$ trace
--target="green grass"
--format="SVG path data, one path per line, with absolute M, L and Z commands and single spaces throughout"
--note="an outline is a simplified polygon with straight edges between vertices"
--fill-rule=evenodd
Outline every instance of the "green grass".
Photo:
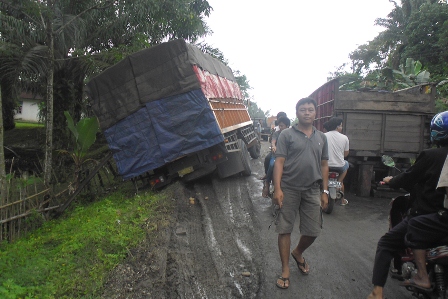
M 16 122 L 15 124 L 15 128 L 18 129 L 22 129 L 39 128 L 43 128 L 44 126 L 44 124 L 40 123 L 34 123 L 20 122 Z
M 130 196 L 121 191 L 89 205 L 76 207 L 62 218 L 46 222 L 43 227 L 28 236 L 10 244 L 0 244 L 0 298 L 99 298 L 108 272 L 124 259 L 131 248 L 136 246 L 146 238 L 146 234 L 157 234 L 157 228 L 168 224 L 170 220 L 164 217 L 172 207 L 171 201 L 164 195 L 155 195 L 151 193 L 138 196 Z

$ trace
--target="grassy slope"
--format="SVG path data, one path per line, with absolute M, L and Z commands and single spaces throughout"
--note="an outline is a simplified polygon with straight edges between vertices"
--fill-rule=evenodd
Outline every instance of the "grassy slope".
M 125 183 L 121 190 L 93 203 L 79 204 L 61 218 L 46 222 L 42 228 L 10 244 L 4 243 L 0 245 L 0 298 L 97 298 L 101 294 L 103 284 L 109 272 L 125 258 L 131 248 L 142 242 L 148 237 L 152 239 L 159 228 L 169 224 L 170 220 L 166 215 L 171 215 L 172 203 L 167 194 L 157 194 L 148 193 L 135 196 L 131 183 Z M 23 124 L 17 124 L 14 130 L 5 131 L 4 146 L 34 148 L 42 148 L 45 141 L 45 132 L 42 126 Z M 101 135 L 90 151 L 91 156 L 101 156 L 108 147 Z M 34 217 L 41 218 L 37 213 Z
M 120 191 L 110 195 L 103 199 L 88 205 L 79 205 L 61 219 L 46 222 L 42 228 L 11 244 L 0 244 L 0 298 L 96 298 L 101 294 L 102 286 L 109 271 L 122 261 L 126 257 L 128 250 L 145 240 L 147 234 L 152 238 L 159 228 L 168 225 L 171 220 L 165 216 L 171 214 L 172 204 L 167 194 L 154 195 L 150 193 L 138 196 L 133 196 L 128 192 Z

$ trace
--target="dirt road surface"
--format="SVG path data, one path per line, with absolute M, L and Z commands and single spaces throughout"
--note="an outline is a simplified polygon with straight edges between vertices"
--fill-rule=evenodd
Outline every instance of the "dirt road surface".
M 114 270 L 106 286 L 103 298 L 183 298 L 283 298 L 366 298 L 371 290 L 371 277 L 374 257 L 377 241 L 388 228 L 387 216 L 390 198 L 358 197 L 354 194 L 348 193 L 349 206 L 336 206 L 331 215 L 325 215 L 322 233 L 304 255 L 310 265 L 310 272 L 308 276 L 301 275 L 294 262 L 290 259 L 291 275 L 291 286 L 286 291 L 275 287 L 276 277 L 281 274 L 281 266 L 277 246 L 277 236 L 274 225 L 269 228 L 273 220 L 271 200 L 261 197 L 262 183 L 258 178 L 264 174 L 263 159 L 268 151 L 268 142 L 262 142 L 262 157 L 251 161 L 252 175 L 248 177 L 235 177 L 223 180 L 211 177 L 190 185 L 176 183 L 169 187 L 176 205 L 173 225 L 162 231 L 157 239 L 150 240 L 138 248 L 131 250 L 128 259 Z M 385 291 L 386 298 L 410 298 L 411 294 L 395 280 L 389 278 Z M 297 225 L 292 235 L 292 247 L 297 244 L 300 235 Z M 190 197 L 195 198 L 195 204 L 190 203 Z

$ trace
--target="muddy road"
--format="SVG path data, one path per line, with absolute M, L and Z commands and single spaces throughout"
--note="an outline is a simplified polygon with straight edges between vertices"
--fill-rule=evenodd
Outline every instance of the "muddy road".
M 176 206 L 174 225 L 165 230 L 158 238 L 132 251 L 127 262 L 119 266 L 110 277 L 103 298 L 313 298 L 366 298 L 371 289 L 371 276 L 376 245 L 379 238 L 388 228 L 387 216 L 390 198 L 358 197 L 350 192 L 346 196 L 350 202 L 347 206 L 335 205 L 332 215 L 325 215 L 322 233 L 304 255 L 310 265 L 310 272 L 308 276 L 301 275 L 294 262 L 290 260 L 291 273 L 289 290 L 281 290 L 275 286 L 276 278 L 282 272 L 277 246 L 277 238 L 274 225 L 269 228 L 273 220 L 271 200 L 261 197 L 262 183 L 258 178 L 263 175 L 263 159 L 268 150 L 268 142 L 262 142 L 262 158 L 251 160 L 252 175 L 248 177 L 237 177 L 221 180 L 211 177 L 191 185 L 177 183 L 170 187 Z M 400 286 L 397 280 L 389 279 L 385 291 L 386 298 L 411 298 L 410 293 Z M 292 235 L 292 246 L 296 245 L 300 235 L 297 227 Z M 189 199 L 194 198 L 194 205 Z

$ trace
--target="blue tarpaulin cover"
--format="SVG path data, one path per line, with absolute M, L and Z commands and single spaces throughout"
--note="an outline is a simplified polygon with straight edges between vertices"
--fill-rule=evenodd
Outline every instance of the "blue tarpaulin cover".
M 207 99 L 201 90 L 194 90 L 189 92 L 146 103 L 145 107 L 138 110 L 104 131 L 109 147 L 113 151 L 118 170 L 123 179 L 129 179 L 162 166 L 182 156 L 207 148 L 224 141 L 223 136 L 210 107 Z

